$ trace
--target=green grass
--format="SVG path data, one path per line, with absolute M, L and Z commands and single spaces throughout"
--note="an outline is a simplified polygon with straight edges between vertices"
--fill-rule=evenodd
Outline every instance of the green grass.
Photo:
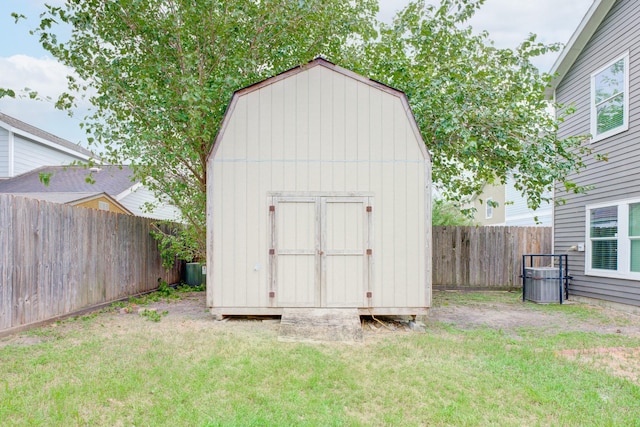
M 275 327 L 260 323 L 236 322 L 201 324 L 164 321 L 157 324 L 140 317 L 104 313 L 78 321 L 40 329 L 33 336 L 43 340 L 31 345 L 12 344 L 0 346 L 0 418 L 3 426 L 30 425 L 242 426 L 289 425 L 327 426 L 392 425 L 468 426 L 487 425 L 572 425 L 640 425 L 640 385 L 614 376 L 598 366 L 572 362 L 556 354 L 566 348 L 638 347 L 640 340 L 619 335 L 575 332 L 557 334 L 529 329 L 519 330 L 517 335 L 486 328 L 464 331 L 449 325 L 432 323 L 426 333 L 388 333 L 370 337 L 364 345 L 277 343 Z M 486 295 L 455 296 L 457 304 L 478 304 Z M 509 303 L 511 296 L 497 295 L 496 299 Z

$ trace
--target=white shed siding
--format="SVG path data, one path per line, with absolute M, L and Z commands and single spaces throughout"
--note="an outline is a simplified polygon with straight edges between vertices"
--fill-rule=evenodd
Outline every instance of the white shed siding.
M 10 177 L 9 172 L 9 134 L 8 130 L 0 127 L 0 178 L 5 178 Z
M 84 160 L 84 158 L 77 157 L 72 155 L 32 141 L 14 133 L 14 176 L 22 174 L 42 166 L 51 165 L 61 165 L 68 164 L 75 160 Z
M 430 187 L 430 163 L 422 142 L 418 139 L 401 98 L 357 79 L 322 66 L 317 66 L 247 92 L 236 98 L 208 165 L 208 246 L 209 281 L 208 305 L 218 307 L 268 307 L 270 303 L 268 295 L 270 230 L 268 197 L 275 192 L 297 194 L 365 194 L 373 197 L 373 227 L 372 307 L 428 307 L 430 303 L 430 229 L 425 220 L 430 210 L 430 196 L 424 192 Z

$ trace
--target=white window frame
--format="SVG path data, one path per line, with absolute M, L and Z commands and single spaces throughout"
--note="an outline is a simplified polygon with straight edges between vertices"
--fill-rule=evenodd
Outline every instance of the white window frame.
M 591 93 L 590 106 L 591 124 L 591 142 L 596 142 L 617 134 L 628 130 L 629 126 L 629 53 L 628 51 L 616 58 L 591 74 Z M 620 60 L 624 60 L 624 77 L 623 124 L 613 129 L 611 129 L 601 134 L 597 135 L 597 112 L 595 102 L 595 86 L 596 76 L 609 68 L 614 64 Z
M 493 207 L 490 202 L 494 201 L 493 200 L 492 198 L 487 198 L 486 200 L 485 215 L 485 219 L 492 219 L 493 217 Z
M 629 236 L 629 205 L 633 204 L 640 203 L 640 199 L 626 199 L 589 205 L 585 206 L 585 275 L 602 277 L 606 277 L 635 280 L 640 280 L 640 272 L 630 272 L 631 262 L 630 258 L 631 252 L 631 239 Z M 592 209 L 607 207 L 617 206 L 618 210 L 618 234 L 616 237 L 618 242 L 617 249 L 618 254 L 617 263 L 617 270 L 595 269 L 591 267 L 592 261 L 592 242 L 590 232 L 590 213 Z

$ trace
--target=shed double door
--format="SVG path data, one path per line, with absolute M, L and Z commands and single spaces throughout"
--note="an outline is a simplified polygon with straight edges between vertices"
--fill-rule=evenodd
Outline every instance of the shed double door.
M 271 227 L 270 274 L 270 295 L 272 305 L 280 307 L 359 307 L 368 306 L 371 250 L 370 240 L 372 221 L 372 210 L 369 197 L 348 197 L 321 196 L 317 197 L 273 197 L 270 206 Z

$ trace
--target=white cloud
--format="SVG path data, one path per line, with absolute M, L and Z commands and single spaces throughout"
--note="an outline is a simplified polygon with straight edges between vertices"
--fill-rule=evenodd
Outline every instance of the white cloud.
M 7 58 L 0 58 L 0 87 L 11 88 L 17 91 L 26 88 L 37 91 L 42 96 L 56 97 L 67 89 L 67 75 L 71 74 L 71 70 L 53 59 L 45 58 L 39 59 L 24 55 L 15 55 Z
M 35 58 L 24 55 L 16 55 L 6 58 L 0 57 L 0 87 L 14 89 L 16 93 L 25 88 L 37 91 L 41 98 L 50 97 L 52 101 L 42 101 L 26 99 L 12 99 L 7 97 L 0 99 L 0 111 L 56 135 L 75 142 L 85 141 L 85 134 L 79 127 L 80 120 L 86 114 L 88 107 L 87 101 L 80 101 L 80 108 L 76 110 L 73 118 L 69 117 L 67 113 L 56 109 L 54 104 L 57 97 L 67 89 L 67 75 L 71 74 L 71 69 L 52 59 L 46 58 Z
M 486 0 L 469 24 L 477 31 L 488 30 L 489 38 L 494 41 L 497 47 L 506 48 L 515 48 L 531 33 L 535 33 L 540 41 L 546 43 L 566 43 L 591 5 L 594 0 L 538 0 L 534 1 L 514 0 Z M 410 0 L 380 0 L 380 11 L 377 18 L 389 23 L 396 12 L 408 4 Z M 540 69 L 546 72 L 550 69 L 558 54 L 552 53 L 538 59 L 534 64 Z M 439 0 L 429 0 L 428 3 L 437 4 Z

